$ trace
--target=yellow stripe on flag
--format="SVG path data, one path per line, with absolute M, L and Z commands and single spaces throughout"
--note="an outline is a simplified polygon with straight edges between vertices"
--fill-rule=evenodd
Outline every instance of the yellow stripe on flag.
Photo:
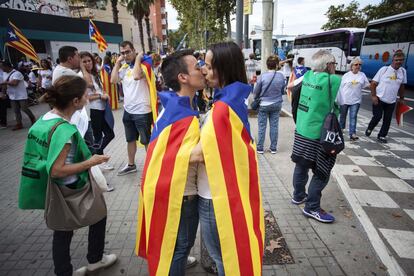
M 183 140 L 180 148 L 177 154 L 175 162 L 174 170 L 171 182 L 171 186 L 169 198 L 168 212 L 161 250 L 160 261 L 158 266 L 157 275 L 161 276 L 168 275 L 170 268 L 176 242 L 180 219 L 181 212 L 182 198 L 186 185 L 189 165 L 189 160 L 191 152 L 198 142 L 199 138 L 199 126 L 198 119 L 194 118 Z
M 215 164 L 214 166 L 206 167 L 208 175 L 214 175 L 214 180 L 209 182 L 212 196 L 218 231 L 220 234 L 220 243 L 222 250 L 222 257 L 225 273 L 227 275 L 240 275 L 239 264 L 237 254 L 237 249 L 233 229 L 232 217 L 229 204 L 227 190 L 221 162 L 219 149 L 217 144 L 216 135 L 212 119 L 212 114 L 214 111 L 214 105 L 210 115 L 202 129 L 201 141 L 205 162 L 207 164 Z M 216 219 L 219 217 L 227 219 Z M 224 247 L 227 250 L 223 250 Z

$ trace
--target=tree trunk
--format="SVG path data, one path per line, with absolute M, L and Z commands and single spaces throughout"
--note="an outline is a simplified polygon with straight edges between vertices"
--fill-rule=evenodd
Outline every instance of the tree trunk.
M 231 36 L 231 25 L 230 16 L 230 12 L 226 12 L 225 18 L 226 17 L 227 33 L 227 37 L 230 41 L 232 37 Z
M 137 18 L 139 31 L 141 46 L 142 46 L 142 50 L 145 54 L 145 52 L 144 35 L 142 21 L 142 17 L 138 17 L 140 18 Z
M 152 43 L 150 28 L 150 25 L 149 14 L 146 14 L 145 17 L 146 30 L 148 39 L 148 43 L 149 51 L 152 51 L 153 50 Z
M 117 8 L 118 0 L 111 0 L 112 11 L 113 17 L 113 22 L 116 24 L 118 24 L 118 14 L 119 12 Z

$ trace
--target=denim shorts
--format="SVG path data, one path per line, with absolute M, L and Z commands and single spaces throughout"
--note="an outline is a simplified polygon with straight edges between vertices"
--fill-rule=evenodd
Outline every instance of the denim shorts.
M 146 114 L 131 114 L 124 110 L 124 112 L 122 120 L 124 125 L 126 141 L 129 142 L 137 141 L 139 138 L 141 144 L 146 145 L 149 143 L 151 134 L 151 128 L 153 121 L 151 112 Z

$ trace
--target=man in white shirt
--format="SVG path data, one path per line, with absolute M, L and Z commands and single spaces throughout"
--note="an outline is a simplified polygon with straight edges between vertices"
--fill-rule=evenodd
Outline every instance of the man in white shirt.
M 25 112 L 31 121 L 32 126 L 36 120 L 34 115 L 29 108 L 27 102 L 28 95 L 24 81 L 24 77 L 22 73 L 14 69 L 11 64 L 7 61 L 2 61 L 0 64 L 1 69 L 4 71 L 2 85 L 7 85 L 6 91 L 11 102 L 12 107 L 15 113 L 16 125 L 12 129 L 13 131 L 18 130 L 23 128 L 21 110 Z
M 0 129 L 4 129 L 7 128 L 7 99 L 6 90 L 7 86 L 5 85 L 0 85 Z M 4 82 L 3 81 L 3 73 L 4 73 L 0 65 L 0 83 Z
M 404 84 L 407 84 L 407 76 L 406 71 L 402 66 L 405 57 L 403 51 L 396 51 L 393 57 L 391 65 L 382 67 L 375 75 L 371 84 L 371 96 L 373 104 L 373 116 L 365 132 L 365 136 L 370 136 L 373 130 L 382 118 L 383 120 L 382 126 L 377 137 L 378 142 L 383 143 L 387 143 L 386 137 L 390 127 L 392 116 L 397 98 L 399 95 L 399 101 L 403 102 L 405 89 Z
M 76 70 L 80 68 L 80 57 L 77 48 L 70 46 L 64 46 L 59 49 L 59 56 L 60 64 L 57 65 L 53 71 L 52 80 L 52 84 L 60 77 L 66 75 L 77 75 L 77 73 L 73 70 Z
M 150 102 L 150 94 L 148 85 L 143 71 L 141 67 L 141 61 L 143 57 L 143 53 L 137 54 L 131 41 L 125 41 L 120 44 L 120 55 L 116 62 L 111 74 L 111 83 L 116 83 L 121 82 L 123 87 L 124 101 L 124 108 L 123 121 L 127 145 L 128 159 L 128 164 L 118 172 L 118 176 L 129 174 L 137 171 L 135 163 L 135 156 L 137 147 L 136 142 L 139 138 L 142 145 L 148 146 L 151 134 L 152 116 Z
M 252 54 L 249 54 L 249 59 L 245 62 L 247 79 L 248 83 L 252 85 L 253 86 L 255 82 L 256 70 L 256 64 L 255 57 L 254 53 L 250 53 Z

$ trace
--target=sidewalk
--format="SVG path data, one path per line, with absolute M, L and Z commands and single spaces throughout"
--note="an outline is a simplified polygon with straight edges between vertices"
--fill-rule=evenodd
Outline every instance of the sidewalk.
M 293 164 L 290 160 L 294 126 L 292 118 L 282 117 L 280 123 L 278 153 L 274 155 L 268 152 L 258 158 L 264 205 L 265 210 L 272 211 L 294 260 L 295 264 L 264 266 L 263 275 L 387 275 L 386 269 L 373 250 L 363 227 L 353 212 L 333 176 L 323 193 L 322 206 L 336 217 L 337 221 L 333 224 L 323 224 L 307 219 L 302 215 L 300 207 L 291 204 Z M 0 217 L 0 275 L 53 275 L 53 265 L 51 251 L 52 231 L 46 228 L 42 211 L 24 211 L 17 209 L 17 195 L 23 147 L 28 128 L 13 133 L 10 129 L 0 130 L 0 176 L 1 182 L 0 207 L 2 211 Z M 139 148 L 136 156 L 138 173 L 117 177 L 116 171 L 126 163 L 126 147 L 121 119 L 122 110 L 114 111 L 115 119 L 115 138 L 108 147 L 108 153 L 111 157 L 110 163 L 115 166 L 115 170 L 106 174 L 108 181 L 115 187 L 115 191 L 105 194 L 109 210 L 105 251 L 118 254 L 120 260 L 112 267 L 99 275 L 148 275 L 146 262 L 134 255 L 138 191 L 145 154 L 144 148 Z M 86 264 L 87 228 L 75 232 L 72 243 L 72 263 L 75 268 Z M 187 275 L 208 275 L 199 265 L 188 270 Z M 38 117 L 49 109 L 46 105 L 39 105 L 31 108 Z M 197 237 L 196 245 L 192 251 L 193 256 L 200 257 L 200 241 Z M 252 117 L 250 121 L 253 134 L 257 138 L 257 119 Z M 13 117 L 10 111 L 10 122 Z M 26 127 L 28 122 L 24 121 Z

